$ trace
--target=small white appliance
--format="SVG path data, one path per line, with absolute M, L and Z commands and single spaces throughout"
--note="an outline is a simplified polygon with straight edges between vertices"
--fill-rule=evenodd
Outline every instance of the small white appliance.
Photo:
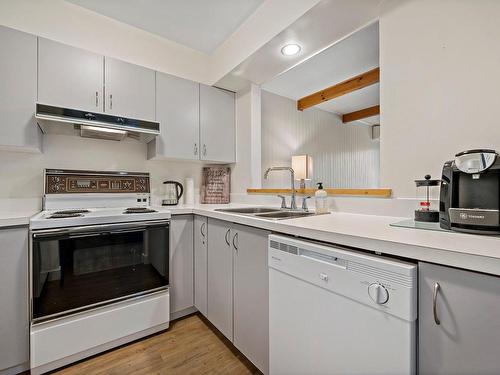
M 148 173 L 60 170 L 45 170 L 43 211 L 31 218 L 29 262 L 30 276 L 30 365 L 32 374 L 40 374 L 167 328 L 169 324 L 169 238 L 170 212 L 161 207 L 150 207 L 150 181 Z
M 417 270 L 417 265 L 379 256 L 369 255 L 362 252 L 274 235 L 269 235 L 269 307 L 270 375 L 318 374 L 395 375 L 416 374 Z

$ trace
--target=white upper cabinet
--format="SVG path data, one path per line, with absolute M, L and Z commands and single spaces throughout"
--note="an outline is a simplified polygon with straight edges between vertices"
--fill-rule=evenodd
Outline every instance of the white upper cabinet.
M 228 163 L 235 162 L 235 97 L 234 93 L 205 85 L 200 85 L 200 130 L 201 160 L 216 162 Z
M 0 47 L 3 52 L 0 55 L 0 115 L 1 119 L 0 130 L 0 149 L 37 152 L 41 150 L 41 134 L 36 124 L 34 117 L 37 90 L 36 85 L 36 77 L 37 67 L 36 62 L 37 40 L 35 36 L 0 26 Z
M 39 38 L 38 59 L 38 102 L 49 105 L 95 112 L 103 112 L 103 84 L 104 56 L 42 38 Z
M 112 58 L 105 57 L 105 112 L 119 116 L 151 121 L 155 121 L 155 71 L 136 65 Z
M 199 160 L 199 84 L 195 82 L 157 72 L 156 75 L 156 121 L 160 122 L 160 128 L 161 134 L 148 144 L 148 158 L 153 158 L 157 159 L 166 158 L 189 160 Z

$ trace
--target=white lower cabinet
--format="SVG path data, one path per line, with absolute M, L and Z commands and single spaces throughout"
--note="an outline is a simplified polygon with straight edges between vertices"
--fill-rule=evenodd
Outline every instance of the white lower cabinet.
M 419 262 L 419 323 L 418 362 L 419 374 L 426 375 L 469 374 L 500 374 L 500 277 L 443 266 Z
M 234 248 L 233 297 L 234 324 L 233 331 L 234 345 L 257 367 L 264 373 L 268 374 L 269 362 L 269 291 L 267 257 L 269 232 L 263 230 L 241 225 L 233 225 L 233 237 L 232 244 Z
M 269 352 L 268 337 L 268 282 L 267 259 L 267 239 L 270 232 L 215 219 L 208 218 L 208 309 L 207 318 L 217 328 L 257 367 L 264 373 L 268 373 Z
M 194 305 L 206 318 L 207 314 L 207 254 L 208 232 L 207 224 L 208 218 L 201 216 L 195 216 L 194 219 L 194 295 Z
M 194 289 L 193 280 L 193 215 L 177 215 L 172 217 L 170 231 L 170 269 L 169 273 L 170 295 L 171 300 L 170 303 L 171 315 L 187 309 L 193 307 L 194 303 L 193 298 Z
M 29 346 L 28 287 L 28 231 L 27 227 L 10 228 L 0 229 L 0 356 L 0 373 L 18 373 L 27 369 L 29 361 Z
M 215 219 L 209 218 L 208 221 L 209 239 L 208 246 L 208 294 L 207 317 L 211 323 L 231 341 L 233 341 L 233 305 L 232 301 L 233 297 L 233 249 L 230 242 L 231 234 L 231 223 Z

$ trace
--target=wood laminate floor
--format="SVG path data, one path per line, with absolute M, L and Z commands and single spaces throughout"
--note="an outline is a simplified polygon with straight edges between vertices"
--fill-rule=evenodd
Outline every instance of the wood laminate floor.
M 173 322 L 168 330 L 132 343 L 82 361 L 54 372 L 52 374 L 62 375 L 91 374 L 99 375 L 104 374 L 122 375 L 139 374 L 183 375 L 196 374 L 229 374 L 233 375 L 246 374 L 262 374 L 241 353 L 199 314 L 194 314 Z

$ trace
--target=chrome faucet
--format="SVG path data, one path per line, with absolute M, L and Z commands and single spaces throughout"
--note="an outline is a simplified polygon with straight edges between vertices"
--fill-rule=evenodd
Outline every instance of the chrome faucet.
M 291 198 L 290 209 L 295 210 L 297 209 L 296 200 L 296 194 L 294 184 L 295 177 L 294 173 L 295 173 L 293 169 L 289 167 L 270 167 L 265 171 L 264 175 L 264 179 L 267 179 L 270 172 L 273 171 L 281 171 L 285 170 L 290 172 L 291 180 L 291 192 L 292 190 Z

